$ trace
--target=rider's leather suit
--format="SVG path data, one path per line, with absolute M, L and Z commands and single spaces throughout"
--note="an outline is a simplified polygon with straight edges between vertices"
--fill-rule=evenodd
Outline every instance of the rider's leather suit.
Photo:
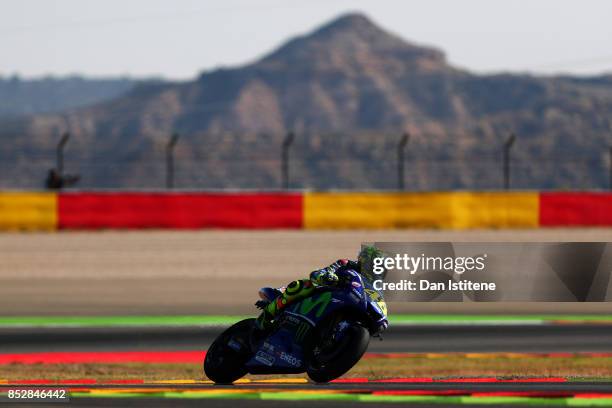
M 310 273 L 309 279 L 302 279 L 293 281 L 289 283 L 284 291 L 275 290 L 268 288 L 262 288 L 260 291 L 260 296 L 263 300 L 263 304 L 259 302 L 255 304 L 262 307 L 263 311 L 257 320 L 257 326 L 261 329 L 268 327 L 270 322 L 288 305 L 312 295 L 316 286 L 333 285 L 338 282 L 338 276 L 344 270 L 352 269 L 359 272 L 359 264 L 355 261 L 344 259 L 340 259 L 325 268 L 316 270 Z

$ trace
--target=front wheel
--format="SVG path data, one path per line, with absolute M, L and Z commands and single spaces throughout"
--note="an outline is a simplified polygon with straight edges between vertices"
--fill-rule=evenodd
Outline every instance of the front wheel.
M 351 369 L 361 358 L 367 349 L 370 338 L 369 330 L 354 322 L 352 325 L 346 328 L 341 340 L 330 345 L 318 346 L 308 366 L 307 371 L 308 376 L 314 381 L 320 383 L 328 382 L 341 376 Z
M 211 345 L 206 354 L 204 362 L 204 371 L 207 377 L 216 383 L 227 384 L 235 381 L 247 374 L 247 370 L 244 366 L 251 356 L 250 345 L 250 335 L 255 319 L 250 318 L 240 321 L 224 331 Z

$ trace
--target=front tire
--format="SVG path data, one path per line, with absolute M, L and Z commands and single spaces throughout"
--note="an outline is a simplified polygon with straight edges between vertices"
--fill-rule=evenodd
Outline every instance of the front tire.
M 337 378 L 349 371 L 361 358 L 367 349 L 370 339 L 370 335 L 368 330 L 359 324 L 355 324 L 348 328 L 344 340 L 335 345 L 334 350 L 328 351 L 319 356 L 313 356 L 307 369 L 307 373 L 310 379 L 318 383 L 325 383 Z
M 211 345 L 206 354 L 203 367 L 205 373 L 208 378 L 216 383 L 223 384 L 228 384 L 237 380 L 247 374 L 247 370 L 244 366 L 251 356 L 250 345 L 250 336 L 255 320 L 251 318 L 240 321 L 224 331 Z M 231 338 L 242 346 L 242 351 L 237 351 L 227 345 Z

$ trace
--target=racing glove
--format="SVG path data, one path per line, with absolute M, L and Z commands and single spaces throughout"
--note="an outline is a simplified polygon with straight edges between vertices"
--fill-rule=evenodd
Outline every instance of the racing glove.
M 314 281 L 317 285 L 332 285 L 336 284 L 339 280 L 338 275 L 334 271 L 330 270 L 323 270 L 313 273 Z
M 255 304 L 255 305 L 257 308 L 262 310 L 266 308 L 270 303 L 269 301 L 262 300 L 258 300 Z

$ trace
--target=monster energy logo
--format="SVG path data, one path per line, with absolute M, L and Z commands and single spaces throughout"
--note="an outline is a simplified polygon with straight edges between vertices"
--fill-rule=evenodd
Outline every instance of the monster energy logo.
M 299 309 L 299 313 L 306 315 L 312 311 L 316 306 L 318 309 L 316 312 L 316 316 L 317 318 L 321 316 L 323 312 L 327 307 L 331 300 L 332 295 L 331 292 L 324 292 L 322 294 L 304 299 L 301 304 Z
M 310 325 L 308 323 L 302 322 L 297 326 L 297 328 L 295 332 L 295 340 L 299 342 L 301 342 L 310 329 Z

